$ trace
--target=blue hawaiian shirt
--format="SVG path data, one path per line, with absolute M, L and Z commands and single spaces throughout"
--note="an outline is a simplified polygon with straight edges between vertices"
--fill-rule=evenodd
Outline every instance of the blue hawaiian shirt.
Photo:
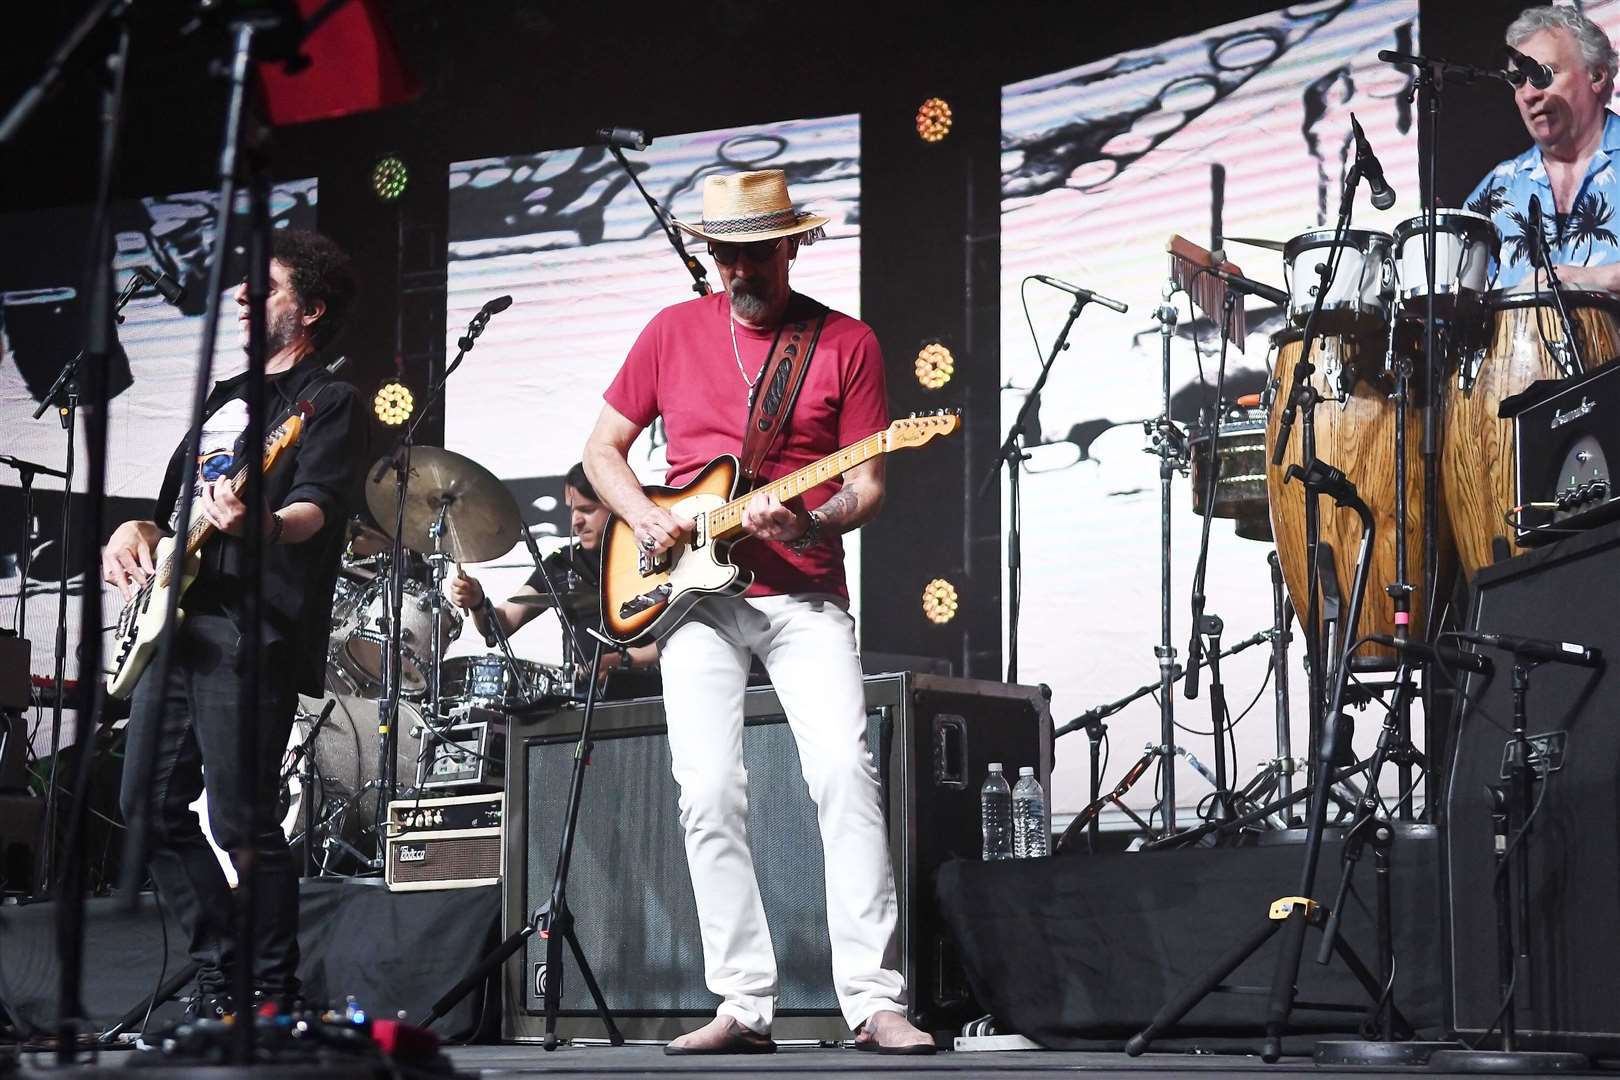
M 1501 241 L 1499 260 L 1493 257 L 1490 268 L 1494 287 L 1505 289 L 1519 285 L 1532 271 L 1528 235 L 1528 208 L 1531 195 L 1537 195 L 1544 212 L 1543 224 L 1555 265 L 1596 265 L 1620 262 L 1620 241 L 1615 216 L 1620 200 L 1620 117 L 1610 111 L 1606 116 L 1601 143 L 1593 155 L 1570 213 L 1553 215 L 1554 198 L 1540 148 L 1536 146 L 1494 167 L 1473 191 L 1465 204 L 1466 209 L 1491 217 Z

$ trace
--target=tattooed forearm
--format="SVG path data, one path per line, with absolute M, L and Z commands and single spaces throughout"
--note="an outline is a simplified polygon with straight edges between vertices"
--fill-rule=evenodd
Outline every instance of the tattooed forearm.
M 874 493 L 856 481 L 846 481 L 844 486 L 816 510 L 825 532 L 832 534 L 841 534 L 861 527 L 874 518 L 881 504 L 881 496 Z

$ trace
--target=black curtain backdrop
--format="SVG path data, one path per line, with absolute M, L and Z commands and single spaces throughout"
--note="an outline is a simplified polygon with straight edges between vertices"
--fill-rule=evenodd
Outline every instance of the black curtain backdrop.
M 347 336 L 347 378 L 368 394 L 401 366 L 412 385 L 425 385 L 444 365 L 444 265 L 447 163 L 470 157 L 587 144 L 599 126 L 635 126 L 653 135 L 858 111 L 863 120 L 863 313 L 885 345 L 895 414 L 915 408 L 961 407 L 967 432 L 948 446 L 894 460 L 889 508 L 866 533 L 867 566 L 862 588 L 868 648 L 947 657 L 963 675 L 993 676 L 1001 671 L 1002 533 L 998 496 L 976 491 L 1000 441 L 998 174 L 1000 85 L 1282 7 L 1258 2 L 1127 4 L 1032 0 L 1014 5 L 882 5 L 839 0 L 810 7 L 774 0 L 718 3 L 679 9 L 638 4 L 555 5 L 509 0 L 394 0 L 386 6 L 403 53 L 424 87 L 416 103 L 379 113 L 282 129 L 272 143 L 277 178 L 318 176 L 321 226 L 354 253 L 366 299 Z M 166 6 L 138 14 L 125 157 L 117 189 L 131 196 L 214 186 L 224 92 L 207 67 L 224 46 L 208 29 L 181 35 L 187 17 Z M 81 58 L 66 83 L 4 155 L 0 212 L 86 202 L 92 193 L 96 138 L 94 77 Z M 1443 121 L 1439 184 L 1443 201 L 1456 203 L 1490 165 L 1527 144 L 1509 96 L 1455 93 Z M 1422 48 L 1458 61 L 1493 63 L 1505 25 L 1521 5 L 1433 0 L 1422 5 Z M 0 107 L 15 101 L 85 6 L 83 2 L 39 7 L 29 29 L 0 35 Z M 941 393 L 922 393 L 911 370 L 918 346 L 937 337 L 958 355 L 957 379 Z M 920 616 L 921 585 L 935 575 L 953 579 L 965 596 L 961 615 L 946 628 L 931 627 Z M 944 143 L 924 146 L 910 127 L 917 104 L 936 94 L 951 101 L 958 127 Z M 399 154 L 412 173 L 404 198 L 386 207 L 371 195 L 369 167 L 383 153 Z M 439 439 L 443 422 L 429 420 L 424 441 Z M 373 431 L 374 454 L 387 449 L 389 435 Z

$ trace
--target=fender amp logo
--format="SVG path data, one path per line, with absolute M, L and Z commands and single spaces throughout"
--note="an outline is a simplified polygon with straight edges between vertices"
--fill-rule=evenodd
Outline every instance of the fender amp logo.
M 397 849 L 397 858 L 400 863 L 416 863 L 425 862 L 427 858 L 427 850 L 425 846 L 406 844 L 401 844 Z
M 1583 396 L 1582 403 L 1566 412 L 1555 412 L 1554 416 L 1550 423 L 1550 428 L 1555 429 L 1587 415 L 1596 408 L 1596 403 L 1590 399 Z

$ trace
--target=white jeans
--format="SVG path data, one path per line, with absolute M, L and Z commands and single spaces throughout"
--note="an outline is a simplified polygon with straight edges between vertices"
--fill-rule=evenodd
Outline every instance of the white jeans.
M 809 793 L 816 804 L 826 866 L 826 900 L 835 987 L 844 1019 L 854 1029 L 880 1010 L 904 1012 L 904 984 L 895 964 L 896 897 L 877 773 L 866 747 L 866 710 L 853 621 L 837 597 L 803 594 L 789 596 L 705 598 L 661 644 L 661 664 L 674 778 L 680 786 L 680 815 L 701 929 L 708 988 L 723 999 L 718 1011 L 763 1034 L 772 1026 L 778 986 L 777 967 L 747 835 L 747 779 L 742 750 L 744 696 L 751 654 L 758 654 L 767 669 L 795 739 Z

